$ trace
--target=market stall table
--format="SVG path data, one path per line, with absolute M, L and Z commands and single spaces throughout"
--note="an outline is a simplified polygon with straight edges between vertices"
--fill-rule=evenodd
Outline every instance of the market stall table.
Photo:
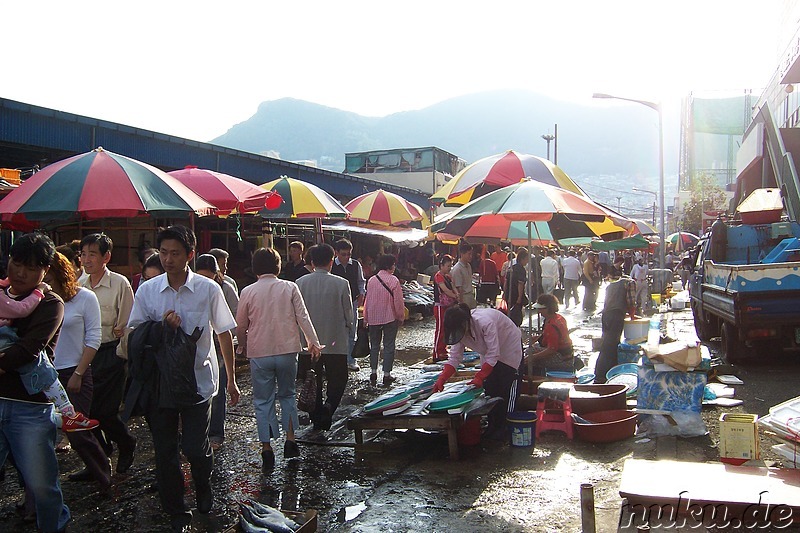
M 364 446 L 363 430 L 401 429 L 405 430 L 418 429 L 433 431 L 442 431 L 447 433 L 450 458 L 455 460 L 459 459 L 458 437 L 457 433 L 462 424 L 469 418 L 486 415 L 501 398 L 487 398 L 483 401 L 477 401 L 456 413 L 451 415 L 448 411 L 433 412 L 417 415 L 407 415 L 403 414 L 388 416 L 366 414 L 362 408 L 347 420 L 347 428 L 355 431 L 355 448 L 356 452 L 362 451 Z

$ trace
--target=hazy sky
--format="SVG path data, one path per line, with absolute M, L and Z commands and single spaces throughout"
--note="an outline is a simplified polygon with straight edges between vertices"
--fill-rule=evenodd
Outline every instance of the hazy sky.
M 220 1 L 56 2 L 23 1 L 5 2 L 2 8 L 2 79 L 0 96 L 198 140 L 209 140 L 253 115 L 262 101 L 292 97 L 372 116 L 422 108 L 454 96 L 493 89 L 522 88 L 592 105 L 592 92 L 605 92 L 634 98 L 675 102 L 690 91 L 740 91 L 765 87 L 777 65 L 787 41 L 779 36 L 783 5 L 780 0 L 632 1 L 449 1 Z

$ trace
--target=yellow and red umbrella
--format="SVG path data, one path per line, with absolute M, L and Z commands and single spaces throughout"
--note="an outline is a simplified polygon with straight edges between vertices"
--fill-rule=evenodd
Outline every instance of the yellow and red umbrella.
M 350 220 L 388 226 L 406 226 L 417 221 L 426 228 L 429 223 L 424 209 L 417 205 L 408 201 L 396 194 L 380 189 L 379 190 L 364 194 L 355 198 L 346 204 L 345 208 L 350 212 Z
M 469 165 L 459 172 L 444 186 L 431 196 L 432 203 L 442 203 L 446 206 L 461 206 L 494 190 L 529 179 L 557 187 L 585 196 L 585 194 L 563 170 L 548 160 L 540 157 L 509 150 L 502 153 L 483 158 Z
M 266 208 L 260 212 L 264 218 L 346 218 L 348 213 L 344 206 L 329 194 L 315 185 L 296 179 L 285 176 L 259 186 L 263 189 L 277 193 L 274 197 L 267 199 Z

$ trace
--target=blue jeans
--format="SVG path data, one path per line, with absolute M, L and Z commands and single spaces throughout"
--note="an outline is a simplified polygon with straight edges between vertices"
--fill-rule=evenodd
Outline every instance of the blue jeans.
M 387 324 L 377 325 L 369 324 L 370 353 L 370 364 L 373 374 L 377 371 L 379 359 L 381 340 L 383 340 L 383 371 L 387 374 L 392 371 L 395 354 L 395 342 L 398 330 L 398 322 L 394 321 Z
M 253 392 L 253 396 L 259 439 L 263 443 L 269 443 L 270 439 L 280 437 L 280 432 L 275 405 L 276 399 L 281 405 L 281 426 L 285 432 L 298 430 L 299 426 L 296 397 L 297 353 L 250 358 L 251 377 Z
M 58 379 L 58 373 L 46 353 L 41 350 L 36 361 L 22 365 L 16 369 L 25 388 L 28 394 L 34 395 L 47 389 Z M 2 326 L 0 329 L 0 351 L 13 344 L 19 340 L 15 329 L 9 326 Z
M 13 454 L 16 465 L 28 489 L 32 491 L 36 503 L 37 525 L 45 533 L 54 532 L 64 528 L 70 519 L 69 509 L 64 503 L 59 480 L 58 464 L 55 453 L 56 426 L 53 420 L 53 405 L 33 403 L 0 399 L 0 465 L 4 464 L 9 452 Z

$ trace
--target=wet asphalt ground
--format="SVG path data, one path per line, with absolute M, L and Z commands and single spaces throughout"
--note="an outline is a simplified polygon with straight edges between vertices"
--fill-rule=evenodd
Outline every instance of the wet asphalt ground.
M 598 531 L 616 531 L 621 500 L 617 492 L 624 459 L 631 457 L 647 459 L 672 458 L 708 462 L 718 459 L 713 423 L 722 410 L 703 411 L 710 435 L 690 439 L 632 439 L 603 445 L 568 440 L 558 433 L 543 435 L 532 448 L 513 448 L 506 443 L 483 439 L 478 446 L 462 447 L 460 461 L 449 460 L 446 436 L 428 433 L 364 432 L 371 452 L 355 455 L 353 432 L 345 428 L 345 417 L 387 390 L 368 385 L 369 368 L 351 374 L 347 390 L 330 432 L 319 433 L 306 426 L 300 429 L 301 457 L 286 461 L 282 454 L 282 440 L 275 441 L 276 467 L 268 477 L 262 474 L 247 362 L 237 364 L 237 376 L 242 393 L 241 403 L 228 411 L 225 445 L 215 454 L 214 505 L 210 515 L 194 514 L 193 531 L 237 531 L 236 502 L 252 499 L 287 510 L 318 510 L 318 531 L 581 531 L 579 496 L 581 482 L 594 484 Z M 133 468 L 125 475 L 116 475 L 112 495 L 100 495 L 95 484 L 70 482 L 66 475 L 82 467 L 74 452 L 59 453 L 62 490 L 73 515 L 70 531 L 156 532 L 169 530 L 167 517 L 161 512 L 156 490 L 152 446 L 148 429 L 142 419 L 134 419 L 130 427 L 140 440 Z M 795 361 L 784 361 L 777 367 L 762 364 L 741 369 L 747 385 L 736 396 L 746 398 L 745 406 L 732 411 L 765 413 L 771 405 L 800 394 L 796 385 L 799 374 Z M 429 356 L 434 328 L 432 318 L 407 322 L 398 335 L 395 374 L 401 384 L 418 374 L 421 361 Z M 33 532 L 36 526 L 21 519 L 14 505 L 23 498 L 14 468 L 8 468 L 5 481 L 0 482 L 0 531 Z M 577 352 L 592 363 L 591 338 L 600 336 L 600 315 L 575 308 L 564 310 Z M 669 313 L 669 335 L 681 339 L 692 335 L 693 324 L 690 310 Z M 185 462 L 186 502 L 194 507 L 191 476 Z M 710 343 L 712 353 L 719 347 Z

